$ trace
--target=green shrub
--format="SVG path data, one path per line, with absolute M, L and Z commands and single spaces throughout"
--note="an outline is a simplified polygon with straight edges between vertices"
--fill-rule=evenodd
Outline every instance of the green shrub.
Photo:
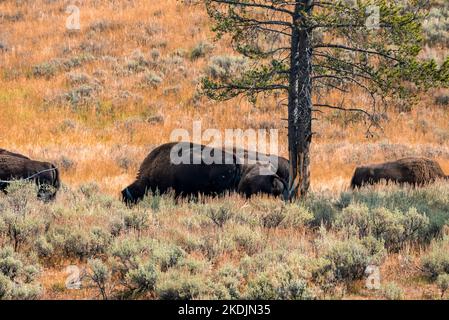
M 286 206 L 286 210 L 285 217 L 281 223 L 281 226 L 285 228 L 293 228 L 295 229 L 304 227 L 311 223 L 314 219 L 314 215 L 310 210 L 305 207 L 295 204 L 291 204 Z
M 190 54 L 190 58 L 191 60 L 195 60 L 203 57 L 210 53 L 213 49 L 215 47 L 211 44 L 207 42 L 203 41 L 201 41 L 191 50 Z
M 425 215 L 429 220 L 427 228 L 423 226 L 418 232 L 419 241 L 425 244 L 429 243 L 434 238 L 440 235 L 443 228 L 449 220 L 449 189 L 447 184 L 440 184 L 436 183 L 423 188 L 406 189 L 393 186 L 388 186 L 384 189 L 380 190 L 377 188 L 365 188 L 358 191 L 342 193 L 338 202 L 339 206 L 343 209 L 352 204 L 366 205 L 370 210 L 377 208 L 384 208 L 394 212 L 400 212 L 404 213 L 408 212 L 411 208 L 415 208 L 420 215 Z
M 437 285 L 441 292 L 441 298 L 443 298 L 445 293 L 449 288 L 449 274 L 440 274 L 437 279 L 437 281 L 436 279 Z
M 126 213 L 124 217 L 124 225 L 127 230 L 132 229 L 140 233 L 141 231 L 145 229 L 149 226 L 148 215 L 144 210 L 133 210 L 133 211 Z
M 148 88 L 146 87 L 153 88 L 157 88 L 163 81 L 163 77 L 159 75 L 153 71 L 147 71 L 142 77 L 140 81 L 140 86 L 144 88 Z
M 431 246 L 430 251 L 421 258 L 421 267 L 424 273 L 432 279 L 436 279 L 440 275 L 449 273 L 449 245 L 447 237 L 445 240 L 434 242 Z
M 342 210 L 341 214 L 338 215 L 334 224 L 341 229 L 345 229 L 349 231 L 356 230 L 359 237 L 373 236 L 377 239 L 384 241 L 385 245 L 388 249 L 397 251 L 407 243 L 417 240 L 422 233 L 429 227 L 429 219 L 424 215 L 418 213 L 415 208 L 410 208 L 404 214 L 398 210 L 392 211 L 383 207 L 379 207 L 371 209 L 364 204 L 355 204 L 350 205 Z
M 8 277 L 1 273 L 0 274 L 0 300 L 2 299 L 6 299 L 9 297 L 13 287 L 13 285 L 12 281 Z
M 28 299 L 36 299 L 41 295 L 42 291 L 39 285 L 35 281 L 41 270 L 39 266 L 31 264 L 28 261 L 24 256 L 15 252 L 12 247 L 4 247 L 0 249 L 0 299 L 17 299 L 21 300 Z
M 184 250 L 177 246 L 172 244 L 156 243 L 152 250 L 152 256 L 155 261 L 159 264 L 162 271 L 166 271 L 170 268 L 175 266 L 184 258 L 185 254 Z
M 128 285 L 135 293 L 143 293 L 153 291 L 155 290 L 156 285 L 158 277 L 158 273 L 155 266 L 152 262 L 147 262 L 145 263 L 139 263 L 135 269 L 129 270 L 125 278 Z
M 23 214 L 19 214 L 11 212 L 6 212 L 0 219 L 3 218 L 3 222 L 6 227 L 6 233 L 10 240 L 11 245 L 13 245 L 15 251 L 17 251 L 23 246 L 28 243 L 32 243 L 40 233 L 42 233 L 46 223 L 41 218 L 33 216 Z
M 210 218 L 217 227 L 222 228 L 223 228 L 226 223 L 232 218 L 234 214 L 231 209 L 229 205 L 226 204 L 222 205 L 218 205 L 210 204 L 212 205 L 207 205 L 204 209 L 206 216 Z
M 229 56 L 216 56 L 212 57 L 206 70 L 206 72 L 211 79 L 225 81 L 242 73 L 245 69 L 247 65 L 247 61 L 245 58 Z
M 206 259 L 202 259 L 191 256 L 187 256 L 189 257 L 184 258 L 179 264 L 180 267 L 185 269 L 191 274 L 199 274 L 208 270 L 211 268 L 210 262 Z
M 88 231 L 83 230 L 79 228 L 57 227 L 47 234 L 48 245 L 52 247 L 54 252 L 58 252 L 66 257 L 75 257 L 81 259 L 88 258 L 100 254 L 106 253 L 112 241 L 110 233 L 105 231 L 101 228 L 95 227 Z
M 236 246 L 241 250 L 249 255 L 252 255 L 256 253 L 261 250 L 262 246 L 262 240 L 261 235 L 250 228 L 246 226 L 242 226 L 236 225 L 232 231 L 230 235 Z
M 273 300 L 278 297 L 277 290 L 277 285 L 268 273 L 261 273 L 254 278 L 249 281 L 247 286 L 248 286 L 246 297 L 249 299 L 258 300 Z
M 423 29 L 425 37 L 427 41 L 430 45 L 434 45 L 438 44 L 446 46 L 449 41 L 449 4 L 443 2 L 442 4 L 438 5 L 434 3 L 432 8 L 431 8 L 428 16 L 425 20 L 423 24 Z
M 296 275 L 291 270 L 285 269 L 287 270 L 276 270 L 273 272 L 264 272 L 255 276 L 254 278 L 249 280 L 247 290 L 246 298 L 257 300 L 272 300 L 276 299 L 289 300 L 309 300 L 313 298 L 313 296 L 306 281 Z
M 53 255 L 54 251 L 54 248 L 52 244 L 48 242 L 45 236 L 40 236 L 35 242 L 35 249 L 38 256 L 38 257 L 43 258 L 48 258 Z
M 204 280 L 196 276 L 188 276 L 178 271 L 171 271 L 173 272 L 166 273 L 160 280 L 157 285 L 156 289 L 156 293 L 159 299 L 166 300 L 190 300 L 198 298 L 202 294 L 208 291 L 207 290 Z
M 269 211 L 262 215 L 260 219 L 261 221 L 261 226 L 268 229 L 274 229 L 279 227 L 285 218 L 286 216 L 284 210 L 280 208 L 276 210 Z
M 224 290 L 221 292 L 223 295 L 223 299 L 241 299 L 242 297 L 240 290 L 241 283 L 243 282 L 243 276 L 237 268 L 229 264 L 226 264 L 221 267 L 216 274 L 215 279 L 212 281 L 222 286 Z
M 337 210 L 335 208 L 330 199 L 318 197 L 312 197 L 303 204 L 312 213 L 313 217 L 309 223 L 311 227 L 320 227 L 322 224 L 327 227 L 331 226 L 335 218 Z
M 382 289 L 382 293 L 384 297 L 388 300 L 402 300 L 404 297 L 404 292 L 397 284 L 393 282 L 388 282 Z
M 323 291 L 331 291 L 335 284 L 339 283 L 343 283 L 347 285 L 352 281 L 362 279 L 367 266 L 373 264 L 380 264 L 385 254 L 384 247 L 381 242 L 372 238 L 366 238 L 361 240 L 355 237 L 344 240 L 333 239 L 326 236 L 320 241 L 319 250 L 322 255 L 318 263 L 315 264 L 312 272 L 314 278 L 321 282 L 328 281 L 331 285 L 328 289 L 324 283 Z

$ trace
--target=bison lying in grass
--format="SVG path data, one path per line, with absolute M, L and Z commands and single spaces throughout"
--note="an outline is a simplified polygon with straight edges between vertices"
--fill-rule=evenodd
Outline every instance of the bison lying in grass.
M 396 161 L 357 167 L 353 176 L 351 183 L 351 187 L 354 188 L 362 187 L 364 185 L 379 183 L 381 181 L 392 182 L 400 184 L 409 184 L 415 186 L 421 186 L 428 183 L 433 182 L 438 179 L 449 179 L 449 176 L 446 176 L 438 163 L 432 159 L 411 157 L 402 159 Z
M 260 174 L 260 169 L 270 164 L 253 163 L 249 164 L 237 157 L 236 153 L 217 148 L 212 148 L 187 142 L 180 143 L 169 143 L 159 146 L 150 153 L 141 165 L 136 181 L 122 191 L 122 199 L 128 203 L 135 203 L 141 200 L 147 192 L 158 192 L 162 194 L 173 190 L 176 196 L 194 196 L 201 194 L 208 196 L 219 195 L 228 192 L 238 191 L 248 197 L 258 193 L 264 193 L 277 196 L 286 194 L 285 189 L 285 181 L 275 173 L 267 176 Z M 178 160 L 183 159 L 181 162 L 173 161 L 174 157 Z M 276 170 L 282 172 L 285 168 Z M 204 158 L 205 153 L 208 157 Z
M 45 162 L 36 161 L 32 160 L 25 156 L 0 149 L 0 190 L 6 193 L 6 190 L 11 181 L 23 179 L 33 181 L 38 185 L 38 197 L 43 200 L 50 200 L 54 198 L 60 186 L 59 171 L 53 164 Z

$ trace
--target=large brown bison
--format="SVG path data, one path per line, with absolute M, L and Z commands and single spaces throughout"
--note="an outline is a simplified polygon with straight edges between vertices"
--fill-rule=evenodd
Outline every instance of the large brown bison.
M 15 180 L 25 180 L 34 181 L 38 186 L 38 197 L 43 200 L 50 200 L 54 198 L 60 186 L 59 171 L 53 164 L 45 162 L 35 161 L 28 158 L 22 155 L 14 153 L 1 149 L 0 152 L 0 190 L 6 193 L 6 190 L 10 183 Z
M 354 188 L 362 187 L 363 185 L 374 184 L 378 183 L 383 180 L 400 184 L 410 184 L 414 186 L 420 186 L 434 181 L 437 179 L 444 178 L 448 179 L 449 177 L 445 175 L 439 164 L 435 161 L 427 158 L 411 157 L 402 159 L 396 161 L 357 167 L 353 176 L 351 183 L 351 187 Z
M 210 148 L 200 145 L 187 142 L 169 143 L 161 145 L 152 151 L 141 164 L 136 181 L 122 191 L 123 200 L 128 203 L 135 203 L 141 200 L 147 192 L 158 192 L 162 194 L 172 190 L 174 191 L 176 197 L 181 196 L 194 196 L 200 194 L 212 196 L 236 190 L 241 174 L 241 166 L 237 163 L 235 155 L 220 149 Z M 205 154 L 209 155 L 209 160 L 202 157 Z M 218 159 L 222 159 L 221 163 L 217 163 Z
M 269 161 L 248 161 L 249 153 L 245 149 L 243 153 L 237 154 L 235 148 L 231 152 L 218 148 L 213 148 L 186 142 L 180 143 L 168 143 L 160 146 L 153 150 L 142 163 L 136 181 L 122 191 L 122 199 L 128 203 L 135 203 L 141 200 L 148 191 L 163 193 L 173 189 L 175 196 L 190 196 L 199 194 L 210 195 L 216 195 L 236 191 L 249 197 L 253 195 L 262 193 L 277 196 L 286 196 L 286 180 L 284 176 L 288 177 L 288 160 L 282 158 L 276 159 L 272 155 Z M 173 163 L 172 158 L 174 154 L 176 158 L 181 158 L 182 154 L 186 161 L 182 163 Z M 272 168 L 272 174 L 268 175 L 262 170 L 267 167 Z M 209 154 L 211 159 L 203 159 L 202 154 Z M 280 165 L 276 166 L 271 165 L 271 161 Z M 195 165 L 193 159 L 199 159 Z

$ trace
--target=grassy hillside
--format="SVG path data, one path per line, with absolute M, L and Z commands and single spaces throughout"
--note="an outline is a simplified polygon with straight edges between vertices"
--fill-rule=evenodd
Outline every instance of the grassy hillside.
M 231 66 L 236 60 L 226 38 L 215 43 L 206 12 L 196 1 L 86 0 L 79 4 L 81 31 L 66 30 L 66 3 L 59 1 L 37 0 L 24 1 L 0 0 L 0 147 L 58 164 L 65 187 L 55 203 L 48 204 L 36 203 L 29 192 L 18 192 L 10 197 L 0 196 L 0 264 L 14 262 L 20 276 L 0 277 L 0 298 L 5 287 L 5 297 L 83 298 L 99 297 L 97 287 L 80 290 L 65 289 L 66 266 L 73 264 L 106 273 L 106 294 L 110 297 L 160 297 L 270 298 L 341 297 L 378 298 L 382 297 L 437 298 L 439 294 L 435 273 L 448 273 L 447 239 L 437 239 L 439 245 L 428 246 L 437 232 L 443 230 L 449 210 L 447 185 L 442 184 L 419 191 L 388 190 L 383 187 L 360 193 L 346 193 L 350 178 L 356 165 L 414 155 L 435 158 L 449 174 L 449 92 L 433 90 L 414 105 L 391 105 L 374 137 L 366 138 L 366 124 L 355 115 L 327 112 L 319 115 L 313 130 L 316 134 L 312 151 L 312 202 L 286 208 L 273 200 L 246 201 L 237 197 L 206 201 L 207 205 L 185 203 L 175 206 L 172 199 L 156 197 L 129 211 L 118 202 L 119 191 L 133 180 L 140 162 L 155 146 L 168 140 L 173 129 L 180 128 L 191 130 L 193 120 L 201 120 L 203 128 L 276 128 L 280 130 L 280 155 L 287 155 L 285 111 L 280 98 L 260 101 L 255 107 L 243 99 L 217 104 L 198 96 L 199 79 L 207 72 L 224 72 L 222 61 Z M 421 55 L 438 59 L 447 53 L 447 1 L 435 1 L 435 9 L 425 27 L 427 44 Z M 369 263 L 381 264 L 383 289 L 371 292 L 364 289 L 361 271 Z M 372 216 L 388 220 L 386 230 L 362 232 L 360 224 L 373 223 Z M 421 224 L 410 234 L 405 231 L 417 221 Z M 321 215 L 325 215 L 326 225 L 320 230 Z M 352 212 L 355 217 L 349 222 L 343 219 Z M 127 261 L 126 253 L 135 257 Z

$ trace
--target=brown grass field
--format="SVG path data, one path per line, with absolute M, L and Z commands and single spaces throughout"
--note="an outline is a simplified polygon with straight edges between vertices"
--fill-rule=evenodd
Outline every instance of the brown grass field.
M 98 221 L 107 215 L 107 205 L 102 202 L 97 206 L 82 200 L 79 211 L 70 192 L 94 183 L 98 188 L 98 197 L 109 197 L 113 208 L 118 206 L 119 192 L 132 181 L 142 160 L 155 146 L 168 141 L 172 130 L 179 128 L 191 130 L 193 121 L 201 119 L 203 128 L 215 128 L 222 130 L 229 128 L 276 128 L 280 134 L 280 155 L 287 156 L 285 110 L 275 98 L 261 100 L 254 106 L 242 98 L 218 104 L 198 95 L 199 82 L 212 56 L 233 56 L 226 39 L 215 42 L 208 17 L 203 7 L 174 0 L 154 1 L 141 0 L 119 1 L 94 0 L 74 1 L 80 8 L 81 31 L 69 31 L 65 28 L 68 1 L 0 1 L 0 41 L 7 49 L 0 49 L 0 147 L 38 159 L 56 163 L 61 170 L 61 178 L 67 189 L 63 191 L 54 204 L 36 204 L 38 211 L 41 206 L 58 217 L 56 224 L 73 223 L 82 228 L 98 224 L 107 227 L 107 223 Z M 366 124 L 353 115 L 325 111 L 314 124 L 315 137 L 312 152 L 312 192 L 336 198 L 348 189 L 350 178 L 356 165 L 396 159 L 405 156 L 425 156 L 437 160 L 449 175 L 449 106 L 435 103 L 435 96 L 446 92 L 432 90 L 412 108 L 391 106 L 382 123 L 383 129 L 375 131 L 374 137 L 366 138 Z M 440 298 L 436 284 L 425 278 L 419 268 L 421 255 L 429 250 L 427 246 L 407 245 L 398 252 L 388 253 L 381 266 L 383 283 L 395 282 L 402 289 L 404 298 L 419 299 Z M 194 238 L 217 236 L 217 229 L 204 221 L 189 221 L 193 226 L 188 226 L 187 219 L 196 220 L 195 207 L 187 203 L 167 209 L 170 216 L 152 215 L 145 236 L 160 239 L 176 239 L 177 244 L 188 241 L 181 238 L 184 231 Z M 267 237 L 271 250 L 298 250 L 310 258 L 319 254 L 312 243 L 319 237 L 316 230 L 305 227 L 267 230 L 240 225 L 236 222 L 228 226 L 230 233 L 245 234 L 246 229 L 253 230 L 256 243 Z M 64 287 L 65 267 L 71 264 L 86 266 L 86 260 L 61 257 L 42 264 L 39 280 L 44 290 L 41 299 L 81 299 L 98 297 L 96 289 L 68 290 Z M 239 264 L 244 254 L 237 249 L 211 258 L 194 249 L 188 252 L 190 260 L 208 264 L 211 270 L 218 270 L 223 264 Z M 364 279 L 352 282 L 344 297 L 335 292 L 334 298 L 376 299 L 386 297 L 381 291 L 371 292 L 363 287 Z M 214 45 L 201 58 L 191 59 L 189 53 L 202 42 Z M 254 205 L 239 197 L 222 200 L 233 203 L 234 208 L 245 209 Z M 214 272 L 193 275 L 200 283 Z M 159 277 L 168 283 L 170 276 L 176 277 L 175 269 L 171 274 L 164 273 Z M 144 80 L 155 75 L 160 78 L 149 86 Z M 449 194 L 447 186 L 439 185 L 444 195 Z M 353 103 L 362 103 L 354 92 Z M 431 48 L 438 55 L 446 49 Z M 204 293 L 201 298 L 217 297 Z M 64 212 L 68 208 L 75 208 L 73 213 Z M 98 216 L 91 216 L 96 209 L 100 212 Z M 199 229 L 204 222 L 205 232 Z M 151 292 L 146 297 L 155 298 Z M 339 97 L 327 97 L 331 101 Z

